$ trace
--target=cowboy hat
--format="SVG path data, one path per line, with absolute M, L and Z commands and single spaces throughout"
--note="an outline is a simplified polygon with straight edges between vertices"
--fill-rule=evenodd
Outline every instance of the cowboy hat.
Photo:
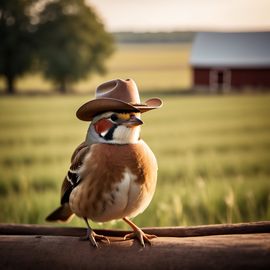
M 156 109 L 162 106 L 162 101 L 158 98 L 153 98 L 149 99 L 142 104 L 140 102 L 139 92 L 136 83 L 131 79 L 122 80 L 120 79 L 116 79 L 104 83 L 98 86 L 96 90 L 96 94 L 95 99 L 91 100 L 84 104 L 77 110 L 76 115 L 80 120 L 87 121 L 91 121 L 94 116 L 106 111 L 127 111 L 138 112 L 143 113 L 153 109 Z

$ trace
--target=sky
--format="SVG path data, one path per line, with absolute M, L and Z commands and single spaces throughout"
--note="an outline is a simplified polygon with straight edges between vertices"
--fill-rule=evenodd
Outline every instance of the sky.
M 270 30 L 270 0 L 86 0 L 96 11 L 103 20 L 107 30 L 112 32 L 123 31 L 135 31 L 137 32 L 152 31 L 197 30 L 223 30 L 227 31 L 248 30 Z

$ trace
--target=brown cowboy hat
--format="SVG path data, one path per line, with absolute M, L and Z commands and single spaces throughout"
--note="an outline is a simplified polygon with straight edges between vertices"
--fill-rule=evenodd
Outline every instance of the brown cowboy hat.
M 143 113 L 153 109 L 156 109 L 162 106 L 162 101 L 158 98 L 153 98 L 149 99 L 142 104 L 140 102 L 139 92 L 136 83 L 131 79 L 122 80 L 120 79 L 116 79 L 104 83 L 98 86 L 96 90 L 96 96 L 94 100 L 89 101 L 81 106 L 77 111 L 76 115 L 80 120 L 87 121 L 91 121 L 94 116 L 106 111 L 127 111 L 138 112 Z

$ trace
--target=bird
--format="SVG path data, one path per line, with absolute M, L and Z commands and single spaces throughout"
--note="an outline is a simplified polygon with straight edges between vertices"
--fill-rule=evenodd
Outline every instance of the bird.
M 89 224 L 88 220 L 95 222 L 104 222 L 121 219 L 131 227 L 133 232 L 126 235 L 123 239 L 130 239 L 137 238 L 144 248 L 146 243 L 152 244 L 150 240 L 156 236 L 144 233 L 131 219 L 144 211 L 151 202 L 156 188 L 158 165 L 154 154 L 150 148 L 141 138 L 140 132 L 143 122 L 141 118 L 142 113 L 162 107 L 162 101 L 158 98 L 151 98 L 141 104 L 138 88 L 134 80 L 130 79 L 116 79 L 104 83 L 97 87 L 95 99 L 88 101 L 78 109 L 76 115 L 81 120 L 90 122 L 85 139 L 75 150 L 72 155 L 70 167 L 64 179 L 61 189 L 61 205 L 48 216 L 45 221 L 53 221 L 68 222 L 75 215 L 85 220 L 87 232 L 85 237 L 94 247 L 98 247 L 98 241 L 104 240 L 110 242 L 108 237 L 95 233 Z

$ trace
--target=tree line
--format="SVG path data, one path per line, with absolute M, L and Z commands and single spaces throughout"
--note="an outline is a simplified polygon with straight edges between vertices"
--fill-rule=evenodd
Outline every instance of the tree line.
M 127 44 L 132 43 L 132 44 L 137 43 L 147 44 L 156 43 L 192 43 L 193 40 L 196 34 L 196 32 L 186 31 L 187 32 L 181 31 L 174 31 L 170 32 L 117 32 L 113 33 L 115 39 L 117 43 Z
M 94 72 L 101 74 L 105 72 L 104 62 L 112 53 L 114 49 L 114 41 L 112 35 L 106 32 L 103 23 L 91 7 L 85 4 L 84 0 L 0 0 L 0 74 L 5 78 L 6 86 L 6 93 L 11 94 L 16 93 L 15 84 L 16 79 L 26 73 L 33 70 L 40 70 L 46 78 L 54 82 L 58 91 L 62 93 L 66 92 L 69 84 L 81 79 Z

